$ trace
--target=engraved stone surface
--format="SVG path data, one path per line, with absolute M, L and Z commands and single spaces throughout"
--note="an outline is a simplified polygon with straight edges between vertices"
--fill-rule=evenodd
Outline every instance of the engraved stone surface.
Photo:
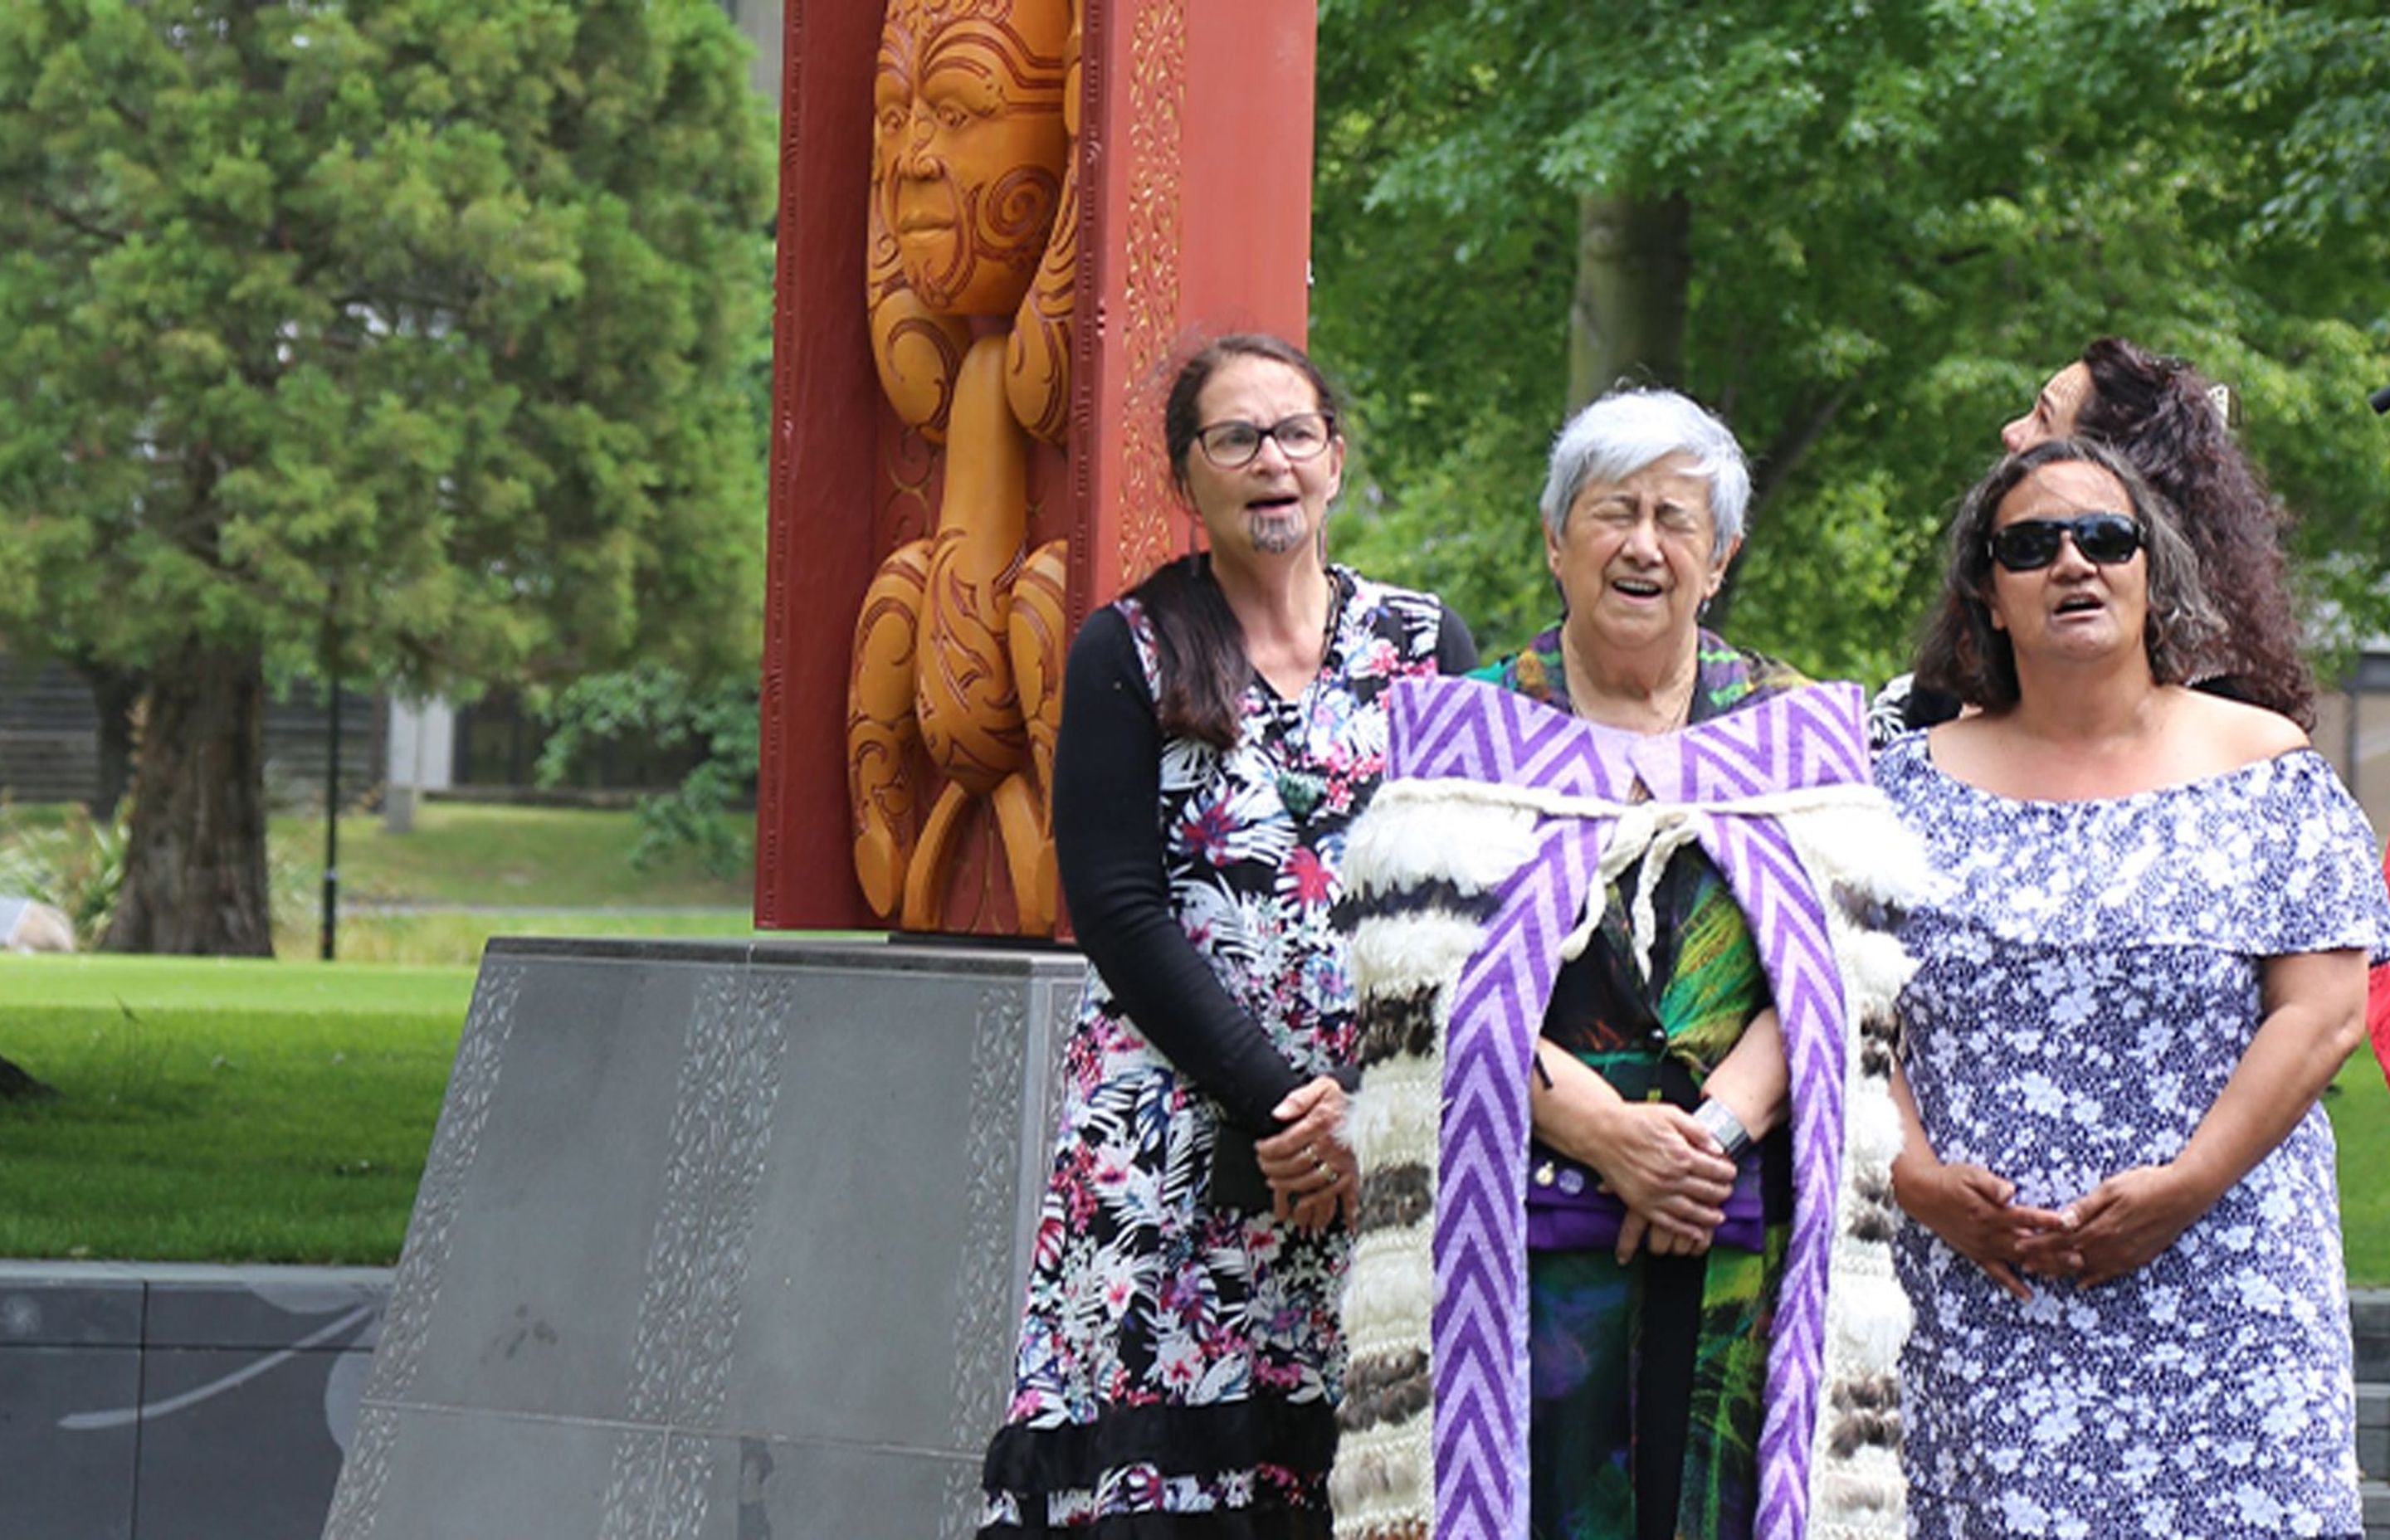
M 130 1534 L 138 1450 L 138 1429 L 130 1422 L 62 1435 L 60 1422 L 89 1408 L 132 1406 L 140 1396 L 140 1354 L 136 1347 L 12 1347 L 0 1357 L 0 1373 L 6 1373 L 6 1414 L 0 1421 L 0 1535 L 120 1537 Z
M 313 1540 L 320 1532 L 355 1418 L 392 1275 L 382 1270 L 21 1261 L 0 1264 L 0 1536 L 69 1540 Z
M 943 1540 L 971 1534 L 950 1519 L 957 1510 L 947 1499 L 947 1477 L 959 1471 L 976 1494 L 977 1459 L 853 1444 L 724 1438 L 711 1441 L 709 1469 L 715 1487 L 703 1529 L 657 1531 L 671 1540 L 813 1540 L 831 1536 L 895 1540 Z
M 559 1419 L 424 1411 L 397 1418 L 381 1502 L 366 1515 L 351 1515 L 347 1522 L 366 1521 L 376 1540 L 530 1540 L 541 1536 L 572 1536 L 579 1540 L 598 1534 L 616 1429 Z M 350 1477 L 343 1469 L 343 1495 Z M 661 1446 L 661 1433 L 648 1437 Z
M 326 1536 L 330 1540 L 502 1534 L 513 1540 L 752 1540 L 767 1534 L 924 1535 L 970 1533 L 979 1456 L 1005 1404 L 1031 1224 L 1049 1159 L 1060 1052 L 1086 971 L 1073 954 L 837 943 L 630 945 L 504 940 L 492 943 L 435 1146 L 383 1339 L 404 1362 L 375 1368 Z M 553 1457 L 579 1472 L 570 1492 L 544 1463 Z

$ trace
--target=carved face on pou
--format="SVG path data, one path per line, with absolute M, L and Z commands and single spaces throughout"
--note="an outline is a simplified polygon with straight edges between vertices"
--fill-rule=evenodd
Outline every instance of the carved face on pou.
M 906 283 L 931 310 L 956 314 L 998 314 L 1017 306 L 1034 275 L 1055 215 L 1068 147 L 1063 112 L 1070 18 L 1068 0 L 890 0 L 880 42 L 874 92 L 874 191 L 883 231 L 894 242 Z

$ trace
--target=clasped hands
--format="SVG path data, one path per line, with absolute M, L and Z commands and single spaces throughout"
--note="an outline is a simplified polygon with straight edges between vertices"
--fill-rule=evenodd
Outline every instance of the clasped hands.
M 1322 1229 L 1341 1213 L 1349 1224 L 1357 1197 L 1357 1167 L 1353 1154 L 1341 1136 L 1347 1098 L 1342 1085 L 1330 1076 L 1318 1076 L 1288 1095 L 1273 1110 L 1281 1131 L 1254 1142 L 1256 1160 L 1271 1191 L 1274 1215 L 1303 1229 Z
M 1706 1129 L 1683 1110 L 1663 1102 L 1617 1102 L 1599 1149 L 1564 1151 L 1594 1167 L 1605 1187 L 1627 1208 L 1614 1253 L 1623 1265 L 1646 1245 L 1655 1255 L 1701 1255 L 1709 1250 L 1735 1181 L 1737 1169 Z
M 2139 1268 L 2160 1254 L 2212 1205 L 2175 1166 L 2138 1166 L 2112 1176 L 2056 1211 L 2017 1204 L 2014 1184 L 1978 1164 L 1940 1162 L 1912 1150 L 1895 1165 L 1895 1192 L 1900 1206 L 2020 1301 L 2033 1297 L 2023 1275 L 2075 1279 L 2082 1288 L 2098 1287 Z

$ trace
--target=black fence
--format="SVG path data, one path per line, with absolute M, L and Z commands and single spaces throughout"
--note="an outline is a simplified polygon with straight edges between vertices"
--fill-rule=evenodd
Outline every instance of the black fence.
M 71 666 L 56 661 L 36 662 L 0 655 L 0 796 L 18 803 L 89 802 L 97 795 L 99 780 L 99 719 L 90 687 Z M 270 699 L 264 725 L 268 795 L 276 806 L 321 806 L 326 780 L 329 726 L 322 691 L 304 682 Z M 353 805 L 379 791 L 386 758 L 387 709 L 377 696 L 344 689 L 341 693 L 341 785 L 343 806 Z

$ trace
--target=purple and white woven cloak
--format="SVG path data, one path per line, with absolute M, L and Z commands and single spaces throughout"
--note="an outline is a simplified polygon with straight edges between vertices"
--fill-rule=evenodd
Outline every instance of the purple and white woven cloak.
M 1768 1362 L 1756 1533 L 1764 1540 L 1896 1540 L 1905 1528 L 1895 1370 L 1910 1315 L 1892 1269 L 1891 1165 L 1902 1135 L 1890 1094 L 1895 999 L 1910 965 L 1888 930 L 1895 909 L 1933 879 L 1921 849 L 1870 783 L 1860 690 L 1823 685 L 1772 697 L 1671 735 L 1646 737 L 1602 728 L 1480 681 L 1407 681 L 1391 693 L 1388 779 L 1352 833 L 1343 868 L 1365 1072 L 1346 1125 L 1362 1171 L 1360 1218 L 1344 1303 L 1350 1363 L 1332 1490 L 1339 1540 L 1526 1540 L 1528 1383 L 1524 1216 L 1531 1056 L 1557 972 L 1623 866 L 1645 855 L 1648 880 L 1677 845 L 1698 841 L 1741 903 L 1774 994 L 1791 1073 L 1795 1209 Z

